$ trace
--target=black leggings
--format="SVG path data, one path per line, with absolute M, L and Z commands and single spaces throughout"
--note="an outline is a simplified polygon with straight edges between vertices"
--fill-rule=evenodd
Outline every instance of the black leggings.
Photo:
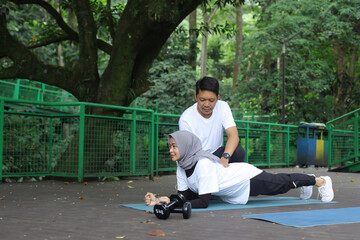
M 238 145 L 231 157 L 229 163 L 236 162 L 244 162 L 245 156 L 245 151 L 241 145 Z M 213 154 L 220 158 L 221 158 L 222 154 L 224 153 L 225 147 L 221 147 L 217 149 Z
M 309 176 L 311 175 L 297 173 L 287 174 L 284 173 L 274 174 L 263 171 L 263 172 L 256 176 L 250 179 L 250 196 L 267 195 L 273 195 L 282 194 L 287 192 L 291 189 L 298 188 L 298 187 L 315 185 L 316 181 L 314 176 Z

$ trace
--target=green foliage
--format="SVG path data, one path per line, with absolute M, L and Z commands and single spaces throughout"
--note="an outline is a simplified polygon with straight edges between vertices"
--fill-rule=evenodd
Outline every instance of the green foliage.
M 359 41 L 359 33 L 354 31 L 354 23 L 359 21 L 359 1 L 331 1 L 327 0 L 315 1 L 308 0 L 302 1 L 254 1 L 259 5 L 253 5 L 252 9 L 256 18 L 258 31 L 244 36 L 242 65 L 243 69 L 251 63 L 249 71 L 242 71 L 240 78 L 240 83 L 234 95 L 233 102 L 243 106 L 245 101 L 250 108 L 259 109 L 264 113 L 277 112 L 280 120 L 281 112 L 282 80 L 282 68 L 277 68 L 278 60 L 282 66 L 282 42 L 297 32 L 302 32 L 286 44 L 286 70 L 285 75 L 286 83 L 285 87 L 286 91 L 286 117 L 289 123 L 297 123 L 301 121 L 316 122 L 325 122 L 334 118 L 335 89 L 333 84 L 337 81 L 336 68 L 336 60 L 334 56 L 332 42 L 335 37 L 342 44 L 351 44 Z
M 266 114 L 277 112 L 279 121 L 281 114 L 282 79 L 281 64 L 281 42 L 298 31 L 302 32 L 286 44 L 286 116 L 289 123 L 297 123 L 301 121 L 314 121 L 325 122 L 335 117 L 334 110 L 337 88 L 340 83 L 337 74 L 337 59 L 334 55 L 333 44 L 335 39 L 343 48 L 359 50 L 358 44 L 360 39 L 359 23 L 360 19 L 360 0 L 302 0 L 254 0 L 246 2 L 243 9 L 243 36 L 241 66 L 238 86 L 233 93 L 228 88 L 232 83 L 232 75 L 235 51 L 235 5 L 243 0 L 216 0 L 203 2 L 209 6 L 220 6 L 210 28 L 202 23 L 198 16 L 198 33 L 209 30 L 210 36 L 208 43 L 208 74 L 221 80 L 223 87 L 221 95 L 224 100 L 231 100 L 230 105 Z M 150 71 L 151 89 L 140 97 L 135 103 L 139 106 L 155 109 L 159 105 L 162 112 L 170 112 L 179 113 L 193 102 L 194 85 L 198 75 L 188 66 L 188 29 L 183 26 L 178 27 L 163 49 Z M 8 1 L 1 1 L 9 11 L 7 27 L 13 35 L 27 46 L 38 45 L 54 37 L 62 37 L 64 33 L 44 9 L 34 4 L 16 5 Z M 109 11 L 106 0 L 91 0 L 90 3 L 97 29 L 97 37 L 109 43 L 112 41 L 109 26 Z M 64 40 L 61 44 L 64 50 L 65 68 L 72 68 L 76 63 L 79 53 L 77 43 Z M 60 12 L 68 24 L 76 30 L 72 0 L 47 1 L 50 5 L 60 4 Z M 57 52 L 55 43 L 33 50 L 43 62 L 56 65 Z M 359 68 L 356 67 L 352 90 L 346 104 L 351 111 L 358 107 L 360 102 L 359 92 Z M 115 29 L 127 2 L 112 0 L 110 10 Z M 99 72 L 103 73 L 109 62 L 109 55 L 99 50 L 98 55 L 99 59 L 98 66 Z M 5 58 L 1 58 L 2 67 L 9 67 L 13 63 Z M 166 10 L 155 4 L 151 9 L 160 14 Z
M 4 118 L 4 133 L 3 156 L 3 173 L 13 175 L 28 173 L 31 174 L 36 174 L 47 173 L 49 168 L 54 168 L 58 159 L 59 159 L 74 135 L 70 135 L 68 138 L 64 138 L 62 130 L 63 124 L 59 119 L 52 120 L 52 124 L 50 119 L 37 116 L 31 108 L 18 108 L 12 111 L 17 114 L 6 114 Z M 52 146 L 52 150 L 50 154 L 49 150 L 49 146 Z M 54 129 L 49 129 L 51 124 Z M 51 161 L 48 160 L 51 156 Z M 49 141 L 51 137 L 52 142 Z
M 168 113 L 174 113 L 179 114 L 189 106 L 194 103 L 195 86 L 196 78 L 196 72 L 192 70 L 188 63 L 189 50 L 186 44 L 188 41 L 188 36 L 183 32 L 179 32 L 172 35 L 172 36 L 165 45 L 157 59 L 155 60 L 151 69 L 149 79 L 152 84 L 149 91 L 148 91 L 139 97 L 134 104 L 137 106 L 155 110 L 157 107 L 159 112 Z

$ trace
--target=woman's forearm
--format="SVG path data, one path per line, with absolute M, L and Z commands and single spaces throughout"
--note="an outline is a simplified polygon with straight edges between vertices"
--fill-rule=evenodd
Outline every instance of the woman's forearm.
M 194 208 L 207 208 L 209 204 L 211 198 L 211 194 L 210 193 L 208 194 L 199 195 L 195 193 L 188 189 L 189 190 L 183 191 L 177 191 L 180 193 L 191 203 L 193 209 Z

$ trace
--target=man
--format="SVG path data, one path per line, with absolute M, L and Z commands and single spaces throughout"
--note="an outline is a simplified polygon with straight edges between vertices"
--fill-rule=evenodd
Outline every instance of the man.
M 244 162 L 245 153 L 244 149 L 239 144 L 239 140 L 237 128 L 230 108 L 226 102 L 219 100 L 219 84 L 217 79 L 209 77 L 205 77 L 197 81 L 196 86 L 196 92 L 195 97 L 196 103 L 184 111 L 179 120 L 179 129 L 191 132 L 200 138 L 204 150 L 212 153 L 221 159 L 221 163 L 224 167 L 228 167 L 231 162 Z M 223 143 L 223 136 L 224 128 L 228 139 L 224 147 L 222 147 Z

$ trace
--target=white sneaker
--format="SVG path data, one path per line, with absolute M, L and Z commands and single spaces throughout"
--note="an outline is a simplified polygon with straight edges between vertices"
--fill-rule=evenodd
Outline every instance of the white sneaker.
M 332 186 L 332 181 L 330 177 L 328 176 L 321 176 L 320 178 L 324 179 L 325 181 L 325 185 L 318 188 L 319 194 L 321 196 L 321 200 L 324 202 L 329 202 L 333 200 L 334 196 L 334 192 Z
M 312 195 L 313 190 L 313 186 L 302 186 L 304 187 L 300 187 L 300 199 L 307 200 L 305 199 L 310 199 Z
M 300 199 L 306 200 L 311 198 L 313 191 L 313 186 L 302 186 L 304 187 L 300 187 Z M 316 177 L 315 176 L 314 174 L 310 174 L 308 175 Z

